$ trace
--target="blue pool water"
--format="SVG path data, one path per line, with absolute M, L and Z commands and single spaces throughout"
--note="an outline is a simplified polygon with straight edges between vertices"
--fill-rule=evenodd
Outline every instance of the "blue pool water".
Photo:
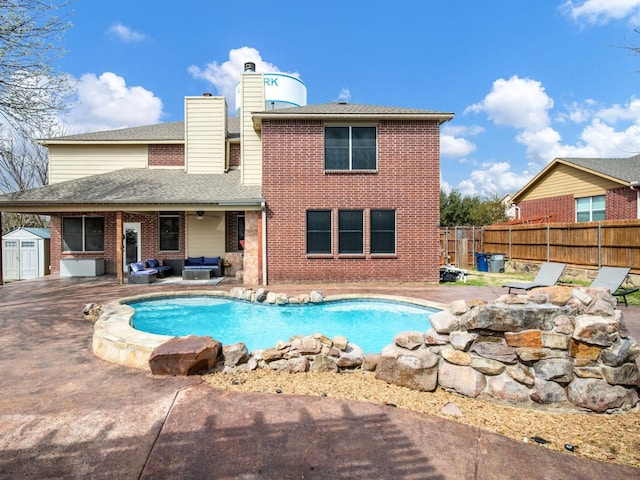
M 390 344 L 397 333 L 408 330 L 424 332 L 430 328 L 429 316 L 437 310 L 410 304 L 380 300 L 353 300 L 333 301 L 316 304 L 278 306 L 253 303 L 218 297 L 203 296 L 199 297 L 170 297 L 129 303 L 136 311 L 133 318 L 133 328 L 150 333 L 177 336 L 193 334 L 210 336 L 226 345 L 244 341 L 249 351 L 274 347 L 279 340 L 286 341 L 293 335 L 309 335 L 320 332 L 330 338 L 339 335 L 345 336 L 350 342 L 358 345 L 367 353 L 379 353 L 386 345 Z

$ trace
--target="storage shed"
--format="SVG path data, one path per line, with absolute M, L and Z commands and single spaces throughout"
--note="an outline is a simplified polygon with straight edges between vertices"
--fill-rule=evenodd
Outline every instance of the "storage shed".
M 20 227 L 2 236 L 2 254 L 3 276 L 4 281 L 22 280 L 49 275 L 50 271 L 50 228 L 40 228 Z

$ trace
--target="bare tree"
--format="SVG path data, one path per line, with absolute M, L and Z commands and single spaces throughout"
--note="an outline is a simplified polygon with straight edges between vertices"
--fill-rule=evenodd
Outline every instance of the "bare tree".
M 69 103 L 68 98 L 74 91 L 68 76 L 56 71 L 57 62 L 65 53 L 62 41 L 64 33 L 71 25 L 68 19 L 72 13 L 67 0 L 0 0 L 0 192 L 24 191 L 47 183 L 48 161 L 46 149 L 39 145 L 35 139 L 60 134 L 59 115 Z M 21 226 L 46 226 L 48 219 L 33 215 L 23 215 L 5 212 L 2 216 L 2 232 Z
M 25 125 L 41 125 L 46 118 L 50 118 L 49 124 L 53 124 L 53 117 L 65 108 L 67 96 L 71 93 L 71 86 L 67 76 L 55 71 L 57 62 L 65 53 L 62 40 L 64 34 L 71 25 L 68 19 L 71 12 L 63 13 L 68 5 L 67 0 L 0 0 L 0 116 L 4 119 L 3 123 L 19 130 Z

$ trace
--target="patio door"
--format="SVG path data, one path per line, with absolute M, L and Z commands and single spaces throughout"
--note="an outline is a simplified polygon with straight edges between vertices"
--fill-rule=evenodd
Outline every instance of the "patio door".
M 123 248 L 124 252 L 123 259 L 124 262 L 123 267 L 123 271 L 128 271 L 128 264 L 141 261 L 141 238 L 140 234 L 141 228 L 141 223 L 129 223 L 125 222 L 123 225 L 124 241 Z

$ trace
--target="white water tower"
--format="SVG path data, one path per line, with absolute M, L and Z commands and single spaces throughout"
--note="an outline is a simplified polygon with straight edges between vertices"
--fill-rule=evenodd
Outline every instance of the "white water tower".
M 307 105 L 307 91 L 306 86 L 303 81 L 296 77 L 285 73 L 263 73 L 264 78 L 265 100 L 265 110 L 272 110 Z M 237 83 L 235 92 L 236 114 L 238 117 L 242 103 L 241 94 L 240 83 Z M 252 62 L 245 62 L 244 69 L 245 72 L 255 72 L 255 64 Z

